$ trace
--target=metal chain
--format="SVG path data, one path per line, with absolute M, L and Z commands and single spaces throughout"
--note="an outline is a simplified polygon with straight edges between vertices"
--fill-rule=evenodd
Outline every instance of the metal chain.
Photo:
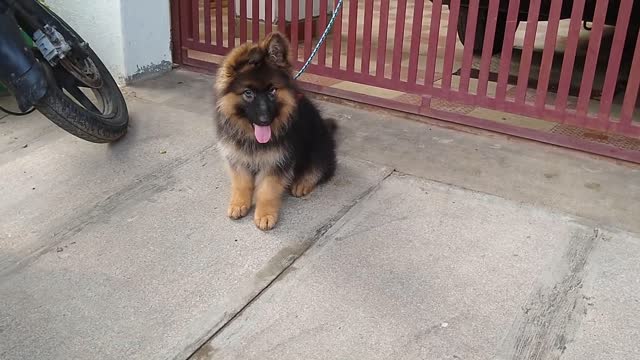
M 343 4 L 343 0 L 339 0 L 335 8 L 328 24 L 326 28 L 318 42 L 307 60 L 303 66 L 294 77 L 295 80 L 302 75 L 305 71 L 326 39 L 327 35 L 331 29 L 338 14 L 341 10 Z M 320 0 L 325 1 L 327 0 Z

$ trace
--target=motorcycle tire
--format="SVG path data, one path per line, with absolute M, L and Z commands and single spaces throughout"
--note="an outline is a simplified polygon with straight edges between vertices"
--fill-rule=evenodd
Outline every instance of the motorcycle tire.
M 104 65 L 91 49 L 86 48 L 89 57 L 96 67 L 103 81 L 101 89 L 103 101 L 108 101 L 111 109 L 108 114 L 99 114 L 85 108 L 66 95 L 53 76 L 49 76 L 49 86 L 46 96 L 34 107 L 50 120 L 66 131 L 85 140 L 96 143 L 106 143 L 115 141 L 126 135 L 129 119 L 127 106 L 124 98 L 117 84 Z M 51 73 L 51 69 L 46 62 L 41 62 L 44 67 Z

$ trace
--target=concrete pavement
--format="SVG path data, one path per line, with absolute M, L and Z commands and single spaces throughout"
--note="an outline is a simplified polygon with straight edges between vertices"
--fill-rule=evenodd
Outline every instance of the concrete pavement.
M 638 279 L 628 279 L 626 273 L 640 270 L 635 260 L 640 256 L 639 238 L 615 231 L 604 231 L 573 217 L 483 194 L 422 180 L 411 176 L 393 175 L 363 201 L 347 213 L 313 248 L 308 251 L 266 292 L 196 354 L 193 359 L 555 359 L 566 353 L 565 359 L 633 359 L 640 355 L 637 337 L 639 328 Z
M 320 102 L 323 110 L 340 121 L 340 165 L 337 178 L 305 199 L 287 199 L 283 216 L 276 230 L 266 234 L 256 230 L 249 218 L 235 223 L 226 218 L 227 179 L 212 142 L 211 76 L 174 70 L 171 74 L 126 89 L 132 117 L 130 134 L 120 142 L 107 146 L 90 144 L 67 135 L 39 115 L 0 118 L 0 317 L 0 359 L 160 359 L 246 359 L 352 358 L 357 359 L 627 359 L 640 357 L 637 339 L 640 334 L 640 269 L 636 260 L 640 254 L 640 167 L 480 131 L 463 131 L 409 121 L 387 113 L 374 113 L 349 106 Z

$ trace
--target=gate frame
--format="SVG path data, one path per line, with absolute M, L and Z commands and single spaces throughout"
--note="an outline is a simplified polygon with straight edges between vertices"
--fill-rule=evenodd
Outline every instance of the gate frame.
M 180 0 L 170 0 L 170 19 L 171 27 L 170 32 L 171 36 L 170 40 L 170 44 L 172 55 L 172 62 L 177 65 L 182 65 L 183 58 L 182 55 L 182 41 L 180 27 L 181 26 L 180 17 L 181 13 L 180 8 Z
M 488 105 L 497 99 L 479 99 L 477 95 L 459 93 L 451 89 L 428 86 L 425 79 L 425 88 L 429 88 L 430 94 L 415 94 L 421 97 L 420 105 L 415 105 L 307 82 L 300 79 L 299 83 L 304 90 L 341 99 L 362 103 L 372 107 L 384 108 L 410 114 L 428 117 L 434 120 L 448 122 L 526 139 L 616 159 L 640 164 L 640 151 L 634 151 L 598 142 L 585 140 L 580 138 L 543 131 L 487 120 L 466 115 L 432 108 L 431 101 L 435 99 L 456 102 L 472 96 L 476 105 Z M 171 14 L 171 44 L 174 63 L 193 71 L 214 74 L 218 66 L 217 64 L 189 58 L 187 54 L 188 48 L 184 46 L 182 35 L 192 33 L 193 22 L 186 24 L 181 19 L 184 13 L 189 13 L 192 0 L 170 0 Z M 332 77 L 345 70 L 331 68 L 328 74 L 323 74 L 318 76 Z M 510 107 L 514 114 L 518 114 L 518 104 L 509 103 Z M 598 132 L 583 126 L 576 126 L 587 131 Z M 320 66 L 316 64 L 311 64 L 309 70 Z M 293 65 L 300 65 L 301 61 L 295 60 Z M 526 112 L 521 112 L 525 117 L 530 115 Z M 353 81 L 353 75 L 347 81 Z M 615 136 L 619 134 L 604 133 Z M 504 106 L 493 106 L 497 109 Z M 486 42 L 493 39 L 485 39 Z M 552 121 L 558 124 L 562 122 Z M 430 41 L 434 40 L 431 35 Z M 336 28 L 341 31 L 340 26 Z

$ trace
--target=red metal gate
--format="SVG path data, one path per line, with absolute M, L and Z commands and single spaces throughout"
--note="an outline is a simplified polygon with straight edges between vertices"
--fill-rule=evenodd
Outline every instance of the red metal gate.
M 640 0 L 549 0 L 444 0 L 382 0 L 345 0 L 343 12 L 339 14 L 332 32 L 302 79 L 306 89 L 326 94 L 570 147 L 633 161 L 640 162 L 640 115 L 638 93 L 640 86 Z M 311 52 L 338 0 L 253 0 L 173 0 L 172 7 L 174 22 L 174 56 L 183 64 L 211 70 L 231 48 L 247 41 L 257 41 L 275 29 L 290 37 L 294 64 L 299 68 Z

